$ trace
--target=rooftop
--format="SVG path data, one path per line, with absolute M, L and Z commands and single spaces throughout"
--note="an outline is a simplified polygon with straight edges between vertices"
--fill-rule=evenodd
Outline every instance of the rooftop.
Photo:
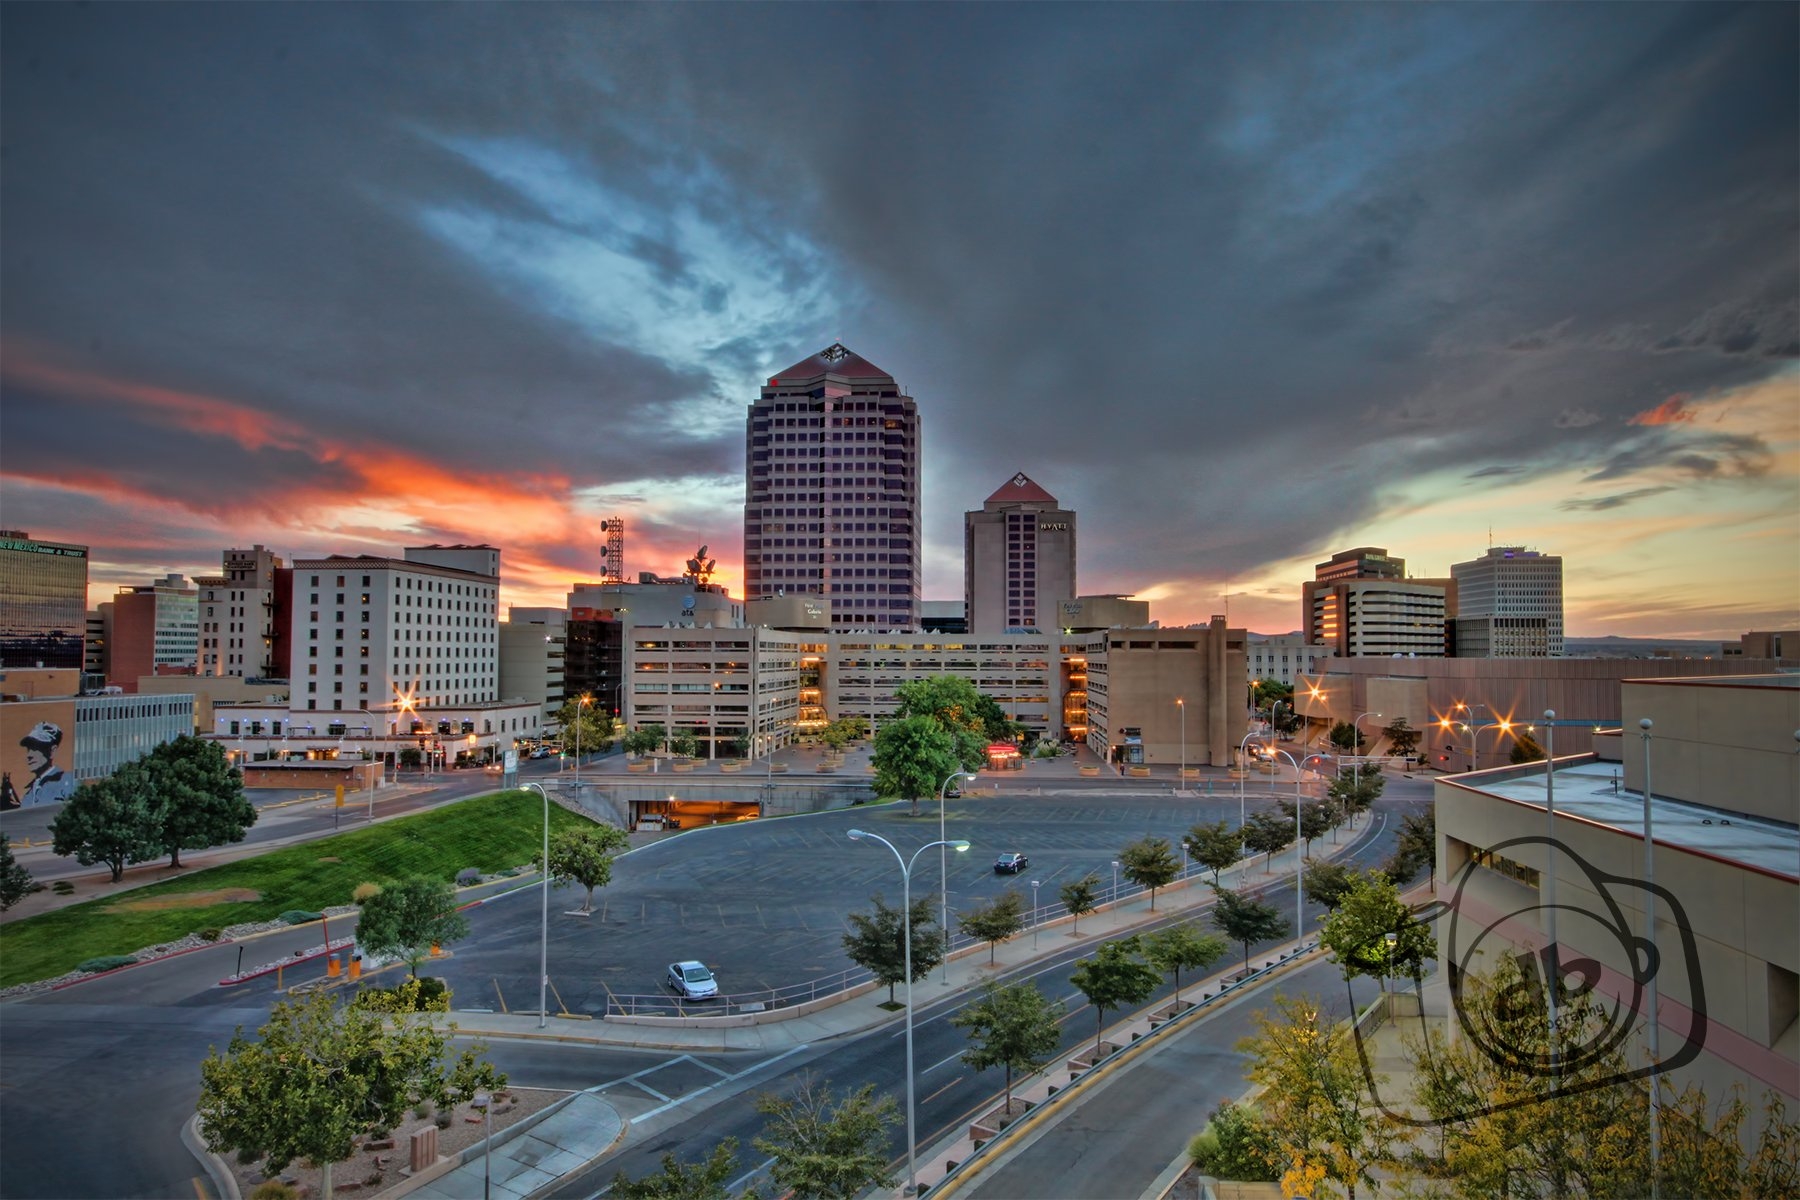
M 1800 827 L 1676 800 L 1652 797 L 1655 843 L 1718 859 L 1786 879 L 1800 881 Z M 1641 840 L 1643 825 L 1643 796 L 1623 787 L 1616 763 L 1588 760 L 1555 769 L 1557 816 L 1576 818 Z M 1460 784 L 1498 798 L 1542 810 L 1545 806 L 1545 776 L 1541 769 Z
M 769 386 L 795 386 L 829 374 L 849 379 L 877 379 L 893 382 L 893 377 L 839 343 L 834 343 L 816 354 L 799 362 L 770 378 Z
M 986 499 L 986 504 L 1020 503 L 1025 502 L 1055 504 L 1056 499 L 1022 472 L 1018 472 Z

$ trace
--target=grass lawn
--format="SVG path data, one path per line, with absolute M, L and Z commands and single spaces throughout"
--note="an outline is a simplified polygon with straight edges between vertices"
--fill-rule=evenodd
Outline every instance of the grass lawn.
M 89 958 L 127 953 L 200 930 L 271 919 L 293 909 L 313 911 L 350 903 L 356 885 L 422 875 L 450 881 L 465 867 L 493 873 L 530 863 L 542 847 L 542 801 L 534 792 L 514 790 L 458 802 L 436 810 L 314 840 L 0 926 L 0 987 L 62 975 Z M 586 818 L 552 804 L 552 831 L 592 824 Z

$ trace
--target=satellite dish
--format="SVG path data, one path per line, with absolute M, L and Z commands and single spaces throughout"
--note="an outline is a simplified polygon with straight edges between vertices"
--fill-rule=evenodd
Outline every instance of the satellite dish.
M 690 610 L 694 608 L 695 602 L 695 598 L 692 594 L 684 596 L 682 603 L 684 610 Z

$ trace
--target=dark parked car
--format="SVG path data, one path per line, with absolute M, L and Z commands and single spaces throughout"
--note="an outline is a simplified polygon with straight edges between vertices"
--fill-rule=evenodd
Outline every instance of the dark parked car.
M 1000 855 L 993 866 L 996 873 L 1010 873 L 1015 875 L 1024 869 L 1029 863 L 1028 857 L 1022 853 L 1011 852 Z

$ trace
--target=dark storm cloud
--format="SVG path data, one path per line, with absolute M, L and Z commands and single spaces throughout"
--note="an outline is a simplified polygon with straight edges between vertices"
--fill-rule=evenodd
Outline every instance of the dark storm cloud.
M 1083 584 L 1118 587 L 1204 571 L 1217 578 L 1328 550 L 1338 533 L 1385 511 L 1401 464 L 1462 467 L 1477 481 L 1586 462 L 1598 481 L 1664 468 L 1731 477 L 1755 473 L 1759 448 L 1682 436 L 1615 444 L 1621 422 L 1681 391 L 1700 396 L 1765 379 L 1795 354 L 1796 12 L 1791 6 L 240 6 L 10 6 L 4 11 L 4 335 L 91 374 L 207 395 L 318 430 L 325 447 L 366 439 L 463 471 L 542 472 L 582 489 L 738 474 L 743 409 L 764 374 L 839 338 L 901 378 L 925 411 L 928 535 L 943 562 L 960 546 L 960 515 L 1018 469 L 1083 513 Z M 181 449 L 126 425 L 86 430 L 81 454 L 106 471 L 154 473 L 138 446 L 168 453 L 184 472 L 213 459 L 219 485 L 273 496 L 305 482 L 308 451 Z M 48 430 L 15 408 L 36 398 L 6 382 L 6 452 Z M 736 554 L 736 499 L 719 507 L 704 538 Z
M 1583 477 L 1583 482 L 1598 482 L 1630 478 L 1666 465 L 1696 478 L 1734 477 L 1753 478 L 1766 474 L 1772 465 L 1772 456 L 1765 440 L 1753 435 L 1692 434 L 1671 429 L 1660 429 L 1649 435 L 1627 442 L 1624 447 L 1606 457 L 1601 466 Z
M 1600 497 L 1563 500 L 1557 507 L 1564 511 L 1604 511 L 1623 507 L 1639 500 L 1675 491 L 1671 486 L 1656 486 Z

